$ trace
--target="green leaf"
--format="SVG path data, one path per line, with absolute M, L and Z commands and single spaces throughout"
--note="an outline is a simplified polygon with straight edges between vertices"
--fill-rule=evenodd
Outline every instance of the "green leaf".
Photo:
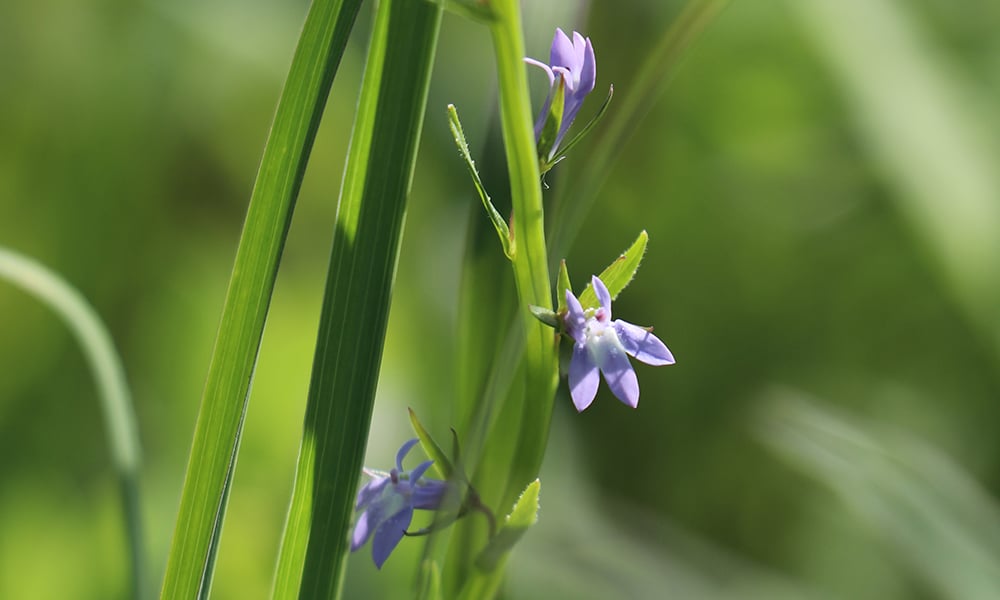
M 320 323 L 295 482 L 276 574 L 274 594 L 275 598 L 336 598 L 342 585 L 350 523 L 368 435 L 409 189 L 413 173 L 441 16 L 439 5 L 411 0 L 382 0 L 378 5 L 341 194 Z
M 504 254 L 509 259 L 513 258 L 515 250 L 515 244 L 506 222 L 495 207 L 482 182 L 471 155 L 463 129 L 454 105 L 449 104 L 447 108 L 449 117 L 449 126 L 457 146 L 471 176 L 474 184 L 479 194 L 484 208 L 500 239 Z
M 187 599 L 207 596 L 210 588 L 213 561 L 224 516 L 229 486 L 236 460 L 248 397 L 266 316 L 292 212 L 329 90 L 362 0 L 315 0 L 306 18 L 261 161 L 238 248 L 196 426 L 161 597 Z
M 537 522 L 539 507 L 540 480 L 536 479 L 526 487 L 516 502 L 512 511 L 506 518 L 503 526 L 477 557 L 476 567 L 484 571 L 491 571 L 497 567 L 501 560 L 521 538 L 528 529 Z
M 557 309 L 558 314 L 563 314 L 567 311 L 567 307 L 565 295 L 565 291 L 568 290 L 572 293 L 572 288 L 565 260 L 563 258 L 560 262 L 556 291 Z
M 647 231 L 643 230 L 632 245 L 603 271 L 599 276 L 601 280 L 609 290 L 612 300 L 616 299 L 622 290 L 632 281 L 644 255 L 648 239 Z M 589 284 L 579 298 L 584 309 L 599 307 L 599 303 L 592 286 Z
M 454 471 L 454 467 L 448 457 L 423 426 L 412 409 L 408 409 L 411 424 L 420 441 L 421 446 L 428 457 L 434 461 L 434 468 L 443 479 L 449 479 Z M 455 445 L 457 451 L 457 442 Z M 456 453 L 456 461 L 458 456 Z

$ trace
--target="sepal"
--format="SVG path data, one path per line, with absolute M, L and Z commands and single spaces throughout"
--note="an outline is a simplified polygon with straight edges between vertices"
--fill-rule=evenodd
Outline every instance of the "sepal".
M 533 305 L 529 305 L 529 309 L 534 317 L 544 324 L 557 329 L 561 329 L 561 321 L 557 313 L 545 308 Z
M 568 289 L 572 293 L 572 286 L 569 277 L 565 259 L 562 259 L 560 264 L 557 281 L 556 295 L 557 303 L 557 314 L 565 314 L 567 309 L 565 293 Z
M 419 440 L 421 446 L 427 456 L 434 461 L 433 467 L 442 479 L 450 479 L 455 470 L 452 463 L 442 449 L 430 435 L 419 420 L 412 408 L 408 408 L 411 425 Z
M 538 136 L 537 149 L 540 173 L 543 174 L 549 170 L 554 163 L 553 155 L 557 149 L 556 144 L 563 119 L 565 104 L 565 81 L 563 77 L 558 77 L 546 117 Z

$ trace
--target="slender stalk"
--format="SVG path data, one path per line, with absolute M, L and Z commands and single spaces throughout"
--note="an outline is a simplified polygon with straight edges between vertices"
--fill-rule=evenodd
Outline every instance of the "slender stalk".
M 526 369 L 525 373 L 527 396 L 523 408 L 517 451 L 511 467 L 506 490 L 498 506 L 510 506 L 523 488 L 537 476 L 547 441 L 557 378 L 557 348 L 552 330 L 539 323 L 527 309 L 531 305 L 552 309 L 552 301 L 544 229 L 542 194 L 524 58 L 524 48 L 519 3 L 515 0 L 493 0 L 492 7 L 495 18 L 490 27 L 495 53 L 499 84 L 501 124 L 510 178 L 515 247 L 512 264 L 526 333 L 525 353 Z M 496 435 L 512 435 L 508 430 Z
M 540 324 L 527 309 L 531 305 L 552 308 L 552 302 L 545 242 L 541 185 L 527 81 L 519 6 L 517 0 L 495 0 L 488 5 L 492 16 L 489 26 L 497 63 L 501 131 L 507 167 L 513 238 L 511 258 L 516 294 L 515 322 L 494 338 L 501 344 L 492 349 L 506 368 L 481 382 L 479 376 L 467 375 L 462 379 L 462 393 L 476 395 L 478 405 L 463 407 L 462 422 L 468 429 L 469 446 L 464 450 L 469 465 L 474 465 L 473 480 L 486 505 L 502 511 L 511 506 L 523 488 L 537 476 L 547 441 L 557 377 L 557 350 L 552 330 Z M 487 573 L 472 564 L 485 541 L 485 533 L 475 523 L 459 523 L 450 538 L 442 579 L 446 597 L 456 597 L 493 589 L 502 576 L 502 566 Z M 507 322 L 506 300 L 512 296 L 506 287 L 495 285 L 495 276 L 483 276 L 486 268 L 500 268 L 500 261 L 480 256 L 467 267 L 468 282 L 463 289 L 465 325 L 485 325 L 478 307 L 467 302 L 490 302 L 493 327 Z M 471 349 L 493 334 L 468 333 L 463 342 Z
M 141 460 L 141 451 L 135 413 L 123 366 L 110 335 L 97 313 L 81 294 L 58 275 L 32 259 L 0 247 L 0 277 L 21 288 L 48 306 L 63 319 L 80 344 L 96 383 L 113 464 L 120 481 L 128 546 L 130 552 L 132 580 L 132 598 L 146 597 L 147 588 L 139 487 L 139 472 Z
M 481 401 L 472 418 L 469 436 L 473 443 L 467 454 L 474 465 L 482 433 L 489 436 L 475 474 L 478 489 L 502 513 L 538 472 L 545 450 L 557 376 L 557 355 L 552 331 L 528 316 L 526 341 L 517 330 L 500 337 L 490 369 L 480 377 L 488 382 L 477 396 Z M 541 272 L 535 261 L 545 261 L 549 269 L 557 264 L 531 243 L 543 236 L 531 228 L 541 225 L 541 190 L 536 173 L 537 164 L 522 62 L 523 49 L 516 1 L 494 0 L 489 7 L 498 18 L 491 24 L 500 81 L 501 118 L 510 177 L 516 250 L 513 263 L 521 311 L 529 304 L 551 308 L 549 296 L 532 287 Z M 663 90 L 685 50 L 729 0 L 692 0 L 643 67 L 641 82 L 632 87 L 634 96 L 623 109 L 612 111 L 617 121 L 605 137 L 613 142 L 599 145 L 582 176 L 570 183 L 573 193 L 561 195 L 562 204 L 549 205 L 551 233 L 547 242 L 553 258 L 561 257 L 594 199 L 617 147 L 633 132 L 637 124 Z M 443 575 L 445 589 L 469 599 L 491 597 L 502 583 L 505 558 L 489 573 L 467 563 L 481 547 L 482 534 L 461 523 L 452 538 Z M 474 383 L 481 378 L 465 374 L 463 393 L 480 391 Z M 468 285 L 474 302 L 497 296 L 482 293 L 475 285 Z M 491 284 L 470 268 L 467 272 L 479 287 Z M 480 268 L 484 258 L 476 257 L 475 268 Z M 473 333 L 470 345 L 483 337 Z M 499 486 L 503 491 L 502 497 L 492 491 Z M 522 221 L 522 213 L 533 217 Z

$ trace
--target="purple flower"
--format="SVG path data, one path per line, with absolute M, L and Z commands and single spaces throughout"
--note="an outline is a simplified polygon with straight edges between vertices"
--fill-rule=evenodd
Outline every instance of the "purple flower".
M 557 28 L 551 45 L 549 65 L 530 58 L 525 58 L 526 63 L 542 68 L 548 76 L 550 83 L 550 91 L 536 122 L 535 127 L 536 138 L 540 135 L 551 105 L 553 93 L 560 82 L 565 86 L 565 97 L 561 123 L 551 154 L 555 153 L 583 103 L 584 99 L 595 88 L 596 74 L 595 54 L 589 38 L 585 38 L 579 33 L 574 31 L 572 41 L 561 29 Z
M 414 509 L 435 510 L 440 507 L 449 489 L 448 482 L 421 477 L 434 461 L 423 462 L 410 472 L 403 471 L 402 462 L 405 456 L 419 440 L 413 439 L 404 444 L 397 453 L 396 467 L 387 473 L 368 469 L 363 471 L 373 479 L 362 487 L 357 496 L 356 510 L 361 512 L 354 529 L 351 542 L 351 551 L 358 551 L 374 533 L 372 556 L 376 567 L 380 569 L 383 564 L 402 538 L 412 519 Z
M 614 396 L 633 409 L 638 405 L 639 389 L 635 372 L 626 354 L 650 365 L 674 364 L 675 360 L 670 351 L 650 330 L 621 320 L 611 321 L 611 298 L 607 286 L 596 276 L 592 276 L 592 285 L 600 304 L 600 308 L 584 310 L 579 301 L 570 290 L 566 290 L 565 296 L 568 310 L 564 318 L 566 329 L 575 342 L 569 370 L 569 385 L 572 399 L 578 411 L 586 409 L 595 398 L 599 382 L 599 370 L 603 375 Z

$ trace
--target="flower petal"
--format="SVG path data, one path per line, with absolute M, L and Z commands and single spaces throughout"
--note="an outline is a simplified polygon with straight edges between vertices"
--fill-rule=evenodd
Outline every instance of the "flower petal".
M 621 349 L 606 347 L 600 367 L 606 381 L 613 394 L 624 403 L 633 408 L 637 407 L 639 396 L 639 388 L 637 378 L 633 368 L 630 363 L 627 356 Z
M 596 81 L 596 63 L 595 54 L 590 39 L 586 37 L 582 64 L 579 76 L 578 84 L 575 90 L 575 94 L 579 97 L 581 102 L 583 97 L 593 91 Z
M 402 462 L 405 457 L 412 447 L 418 442 L 418 438 L 414 438 L 403 444 L 403 446 L 399 450 L 396 457 L 396 464 L 397 468 L 400 472 L 404 471 L 402 466 Z
M 380 569 L 383 564 L 402 538 L 412 519 L 413 513 L 413 507 L 408 506 L 388 519 L 376 529 L 373 540 L 372 555 L 376 567 Z
M 431 479 L 425 479 L 420 481 L 419 485 L 414 486 L 411 499 L 412 506 L 416 509 L 431 510 L 435 510 L 439 509 L 450 487 L 448 483 L 444 481 Z
M 599 371 L 597 366 L 592 360 L 586 347 L 581 344 L 575 344 L 569 370 L 568 380 L 572 399 L 578 411 L 582 412 L 592 403 L 595 397 L 599 383 Z
M 626 352 L 640 361 L 652 365 L 663 365 L 674 364 L 675 360 L 672 354 L 662 341 L 646 329 L 621 320 L 616 320 L 613 325 Z
M 568 289 L 564 291 L 567 307 L 567 313 L 564 318 L 564 321 L 567 331 L 574 341 L 582 344 L 585 340 L 584 330 L 586 322 L 586 318 L 582 306 L 577 298 Z
M 607 318 L 610 320 L 612 314 L 611 311 L 611 299 L 609 291 L 601 279 L 595 275 L 592 278 L 591 284 L 600 303 L 601 307 L 605 309 Z
M 415 484 L 423 475 L 427 470 L 433 463 L 433 460 L 429 460 L 424 462 L 419 465 L 409 473 L 409 479 L 411 484 Z
M 573 72 L 574 84 L 579 83 L 580 78 L 580 74 L 584 65 L 586 49 L 586 39 L 579 32 L 573 31 L 573 62 L 566 66 L 570 67 Z
M 559 66 L 569 67 L 573 64 L 575 55 L 573 43 L 561 28 L 557 28 L 551 45 L 549 65 L 554 67 Z
M 374 528 L 371 520 L 369 511 L 365 511 L 360 514 L 356 523 L 352 534 L 351 547 L 352 552 L 356 551 L 362 547 L 367 541 L 373 532 Z
M 389 482 L 389 478 L 378 478 L 368 482 L 358 491 L 355 510 L 360 510 L 366 507 L 380 496 L 384 488 Z

